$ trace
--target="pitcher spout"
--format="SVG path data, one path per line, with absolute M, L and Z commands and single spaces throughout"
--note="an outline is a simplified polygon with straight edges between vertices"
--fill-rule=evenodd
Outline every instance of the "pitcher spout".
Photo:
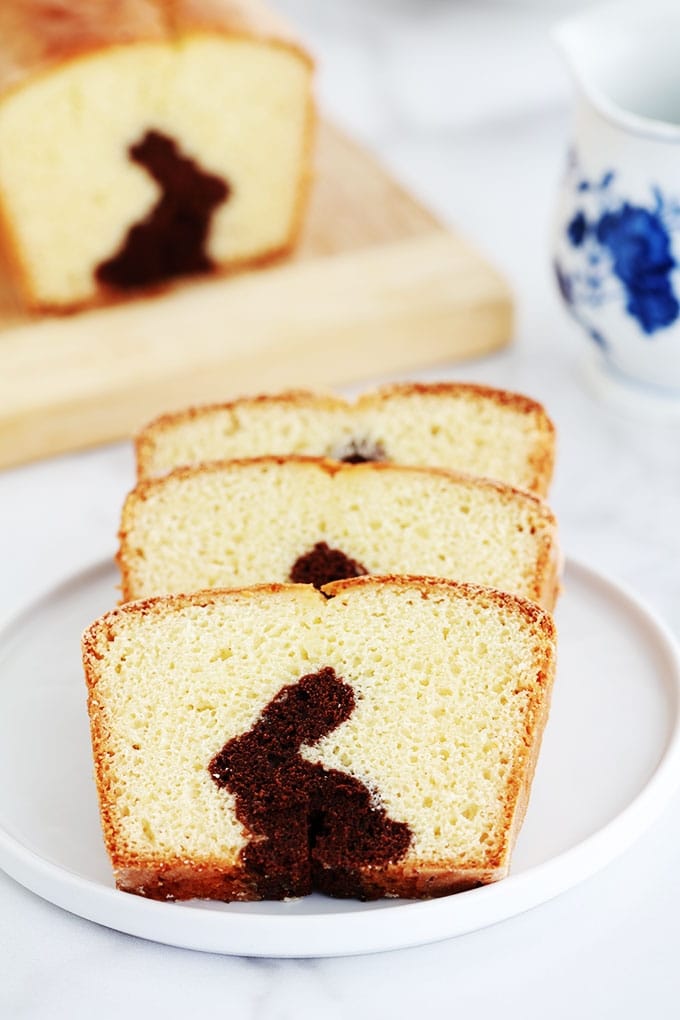
M 680 62 L 678 50 L 680 35 L 680 3 L 676 0 L 611 0 L 560 22 L 553 29 L 553 39 L 565 62 L 582 97 L 609 120 L 629 129 L 640 129 L 661 135 L 680 135 Z

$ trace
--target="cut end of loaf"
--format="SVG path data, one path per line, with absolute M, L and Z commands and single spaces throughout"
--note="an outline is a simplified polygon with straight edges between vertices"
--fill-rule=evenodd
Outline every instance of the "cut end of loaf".
M 308 183 L 312 126 L 311 63 L 299 49 L 275 39 L 203 27 L 178 34 L 86 49 L 13 88 L 0 99 L 0 215 L 5 228 L 8 252 L 27 302 L 35 306 L 66 309 L 166 283 L 180 276 L 252 264 L 285 252 L 292 246 L 300 223 Z

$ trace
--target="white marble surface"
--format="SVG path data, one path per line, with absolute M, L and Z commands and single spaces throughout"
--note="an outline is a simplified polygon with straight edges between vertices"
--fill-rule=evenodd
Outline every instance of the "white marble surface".
M 552 496 L 566 551 L 627 582 L 680 635 L 679 511 L 680 507 L 680 427 L 627 420 L 597 403 L 582 382 L 579 363 L 583 343 L 562 315 L 549 270 L 550 211 L 565 146 L 569 85 L 547 39 L 546 27 L 567 3 L 451 2 L 444 0 L 281 0 L 280 5 L 301 24 L 321 58 L 321 91 L 326 107 L 383 155 L 399 176 L 446 218 L 460 227 L 506 271 L 516 291 L 518 316 L 515 344 L 502 354 L 462 366 L 423 370 L 422 378 L 461 377 L 524 390 L 545 402 L 559 429 L 559 458 Z M 83 1018 L 222 1016 L 268 1020 L 308 1017 L 408 1017 L 429 1012 L 491 1018 L 656 1017 L 677 1017 L 680 983 L 677 959 L 680 910 L 677 849 L 680 844 L 680 795 L 651 830 L 605 871 L 551 902 L 495 927 L 430 946 L 368 957 L 312 961 L 245 960 L 172 949 L 109 931 L 57 909 L 0 874 L 0 1017 L 60 1020 Z M 125 443 L 0 474 L 0 619 L 4 621 L 36 592 L 114 549 L 119 506 L 133 479 L 131 450 Z

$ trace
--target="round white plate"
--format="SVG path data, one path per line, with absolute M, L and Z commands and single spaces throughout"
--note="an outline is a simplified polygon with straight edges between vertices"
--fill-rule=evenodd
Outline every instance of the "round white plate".
M 91 760 L 88 722 L 79 648 L 80 631 L 116 602 L 116 572 L 108 562 L 78 575 L 31 606 L 0 638 L 0 866 L 29 889 L 65 909 L 109 927 L 163 943 L 212 952 L 259 956 L 325 956 L 363 953 L 422 944 L 475 930 L 533 907 L 583 880 L 623 851 L 652 822 L 676 788 L 680 774 L 680 663 L 670 634 L 630 594 L 578 563 L 568 562 L 557 618 L 560 638 L 558 676 L 527 817 L 515 851 L 511 876 L 498 884 L 427 902 L 385 900 L 367 904 L 315 896 L 289 903 L 226 904 L 207 902 L 159 903 L 117 891 L 101 838 Z

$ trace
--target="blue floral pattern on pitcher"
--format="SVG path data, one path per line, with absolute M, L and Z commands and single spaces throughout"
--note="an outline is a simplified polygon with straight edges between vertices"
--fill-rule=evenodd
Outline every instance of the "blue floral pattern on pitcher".
M 680 202 L 666 198 L 658 188 L 651 188 L 649 205 L 636 204 L 616 192 L 616 173 L 609 169 L 598 182 L 589 180 L 578 174 L 578 161 L 573 154 L 570 159 L 569 176 L 575 175 L 575 193 L 569 220 L 563 227 L 563 239 L 569 253 L 569 258 L 555 260 L 555 270 L 561 294 L 575 317 L 597 344 L 606 349 L 608 342 L 597 327 L 598 311 L 614 302 L 623 303 L 627 314 L 637 323 L 643 339 L 652 338 L 675 323 L 680 314 L 680 303 L 674 287 L 673 274 L 678 266 L 673 250 L 673 231 L 680 228 Z

